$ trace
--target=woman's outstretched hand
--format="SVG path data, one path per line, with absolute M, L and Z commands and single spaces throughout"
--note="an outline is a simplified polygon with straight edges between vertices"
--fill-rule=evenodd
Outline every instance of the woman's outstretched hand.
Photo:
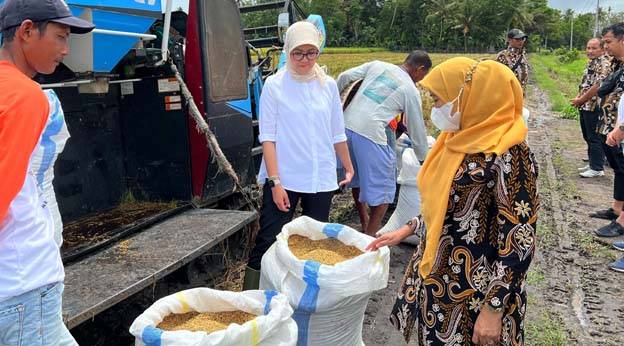
M 382 235 L 377 238 L 366 247 L 365 251 L 375 251 L 382 247 L 387 246 L 391 247 L 397 245 L 411 235 L 412 235 L 411 228 L 407 225 L 405 225 L 400 228 L 396 230 Z

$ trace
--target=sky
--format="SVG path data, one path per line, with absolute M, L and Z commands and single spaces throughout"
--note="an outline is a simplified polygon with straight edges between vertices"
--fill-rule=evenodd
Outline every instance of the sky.
M 595 11 L 597 0 L 548 0 L 548 5 L 553 8 L 559 9 L 564 11 L 568 9 L 571 9 L 578 13 L 596 12 Z M 624 11 L 624 0 L 600 0 L 600 7 L 606 10 L 609 7 L 611 7 L 612 11 L 619 12 Z
M 594 12 L 595 10 L 597 0 L 547 0 L 550 7 L 562 10 L 573 9 L 575 12 L 580 13 Z M 613 11 L 617 12 L 624 11 L 624 0 L 600 0 L 600 6 L 605 9 L 611 7 Z M 188 11 L 188 4 L 189 0 L 173 0 L 173 8 L 174 10 L 181 6 L 186 11 Z M 164 9 L 167 0 L 160 0 Z

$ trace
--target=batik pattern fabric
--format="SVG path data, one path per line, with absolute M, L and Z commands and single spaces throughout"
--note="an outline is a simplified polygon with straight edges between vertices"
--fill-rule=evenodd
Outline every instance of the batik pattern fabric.
M 604 98 L 602 105 L 602 111 L 599 117 L 598 129 L 598 133 L 605 135 L 614 130 L 617 122 L 619 101 L 624 93 L 624 73 L 622 73 L 613 91 Z M 624 63 L 620 60 L 614 58 L 612 62 L 612 70 L 615 72 L 624 67 Z
M 450 346 L 473 345 L 472 340 L 474 325 L 481 309 L 487 304 L 494 308 L 503 308 L 502 332 L 499 345 L 510 346 L 524 345 L 524 321 L 526 310 L 526 275 L 535 251 L 535 235 L 539 201 L 537 184 L 538 166 L 527 144 L 522 142 L 500 156 L 480 154 L 466 155 L 453 180 L 441 237 L 432 271 L 426 278 L 419 277 L 418 270 L 425 246 L 426 226 L 420 223 L 420 244 L 409 262 L 390 318 L 391 322 L 409 342 L 416 324 L 420 346 Z
M 591 88 L 598 83 L 599 83 L 611 73 L 611 61 L 610 57 L 606 55 L 603 55 L 599 57 L 588 61 L 579 87 L 579 95 L 586 93 Z M 600 102 L 599 96 L 594 96 L 580 106 L 579 109 L 585 111 L 594 111 Z
M 499 52 L 495 60 L 509 67 L 516 76 L 521 85 L 524 93 L 528 82 L 528 78 L 530 70 L 530 66 L 527 59 L 524 49 L 520 49 L 509 47 L 508 48 Z M 517 64 L 518 60 L 521 62 Z

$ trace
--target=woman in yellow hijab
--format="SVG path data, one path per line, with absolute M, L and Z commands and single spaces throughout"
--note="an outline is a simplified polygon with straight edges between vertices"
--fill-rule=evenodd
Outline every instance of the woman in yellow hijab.
M 422 216 L 409 221 L 403 228 L 376 239 L 368 248 L 394 245 L 414 232 L 420 234 L 421 242 L 408 266 L 390 320 L 408 341 L 417 320 L 420 343 L 426 345 L 524 345 L 523 333 L 526 302 L 524 280 L 535 249 L 535 232 L 539 202 L 537 187 L 537 164 L 525 140 L 527 130 L 522 117 L 523 95 L 520 85 L 514 75 L 505 65 L 492 61 L 476 61 L 465 58 L 453 58 L 436 67 L 419 83 L 430 92 L 436 102 L 431 119 L 442 131 L 419 173 L 418 184 L 422 199 Z

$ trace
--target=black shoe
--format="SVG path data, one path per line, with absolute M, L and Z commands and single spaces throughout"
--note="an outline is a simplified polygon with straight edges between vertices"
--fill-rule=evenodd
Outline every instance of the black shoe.
M 622 235 L 624 235 L 624 227 L 619 224 L 615 221 L 613 221 L 608 225 L 604 226 L 595 231 L 596 235 L 603 237 L 616 237 Z
M 587 158 L 583 158 L 582 161 L 585 162 L 589 162 L 589 159 Z
M 618 218 L 618 215 L 613 212 L 615 211 L 611 208 L 608 208 L 608 209 L 595 212 L 589 214 L 590 217 L 603 219 L 610 220 L 614 220 Z

